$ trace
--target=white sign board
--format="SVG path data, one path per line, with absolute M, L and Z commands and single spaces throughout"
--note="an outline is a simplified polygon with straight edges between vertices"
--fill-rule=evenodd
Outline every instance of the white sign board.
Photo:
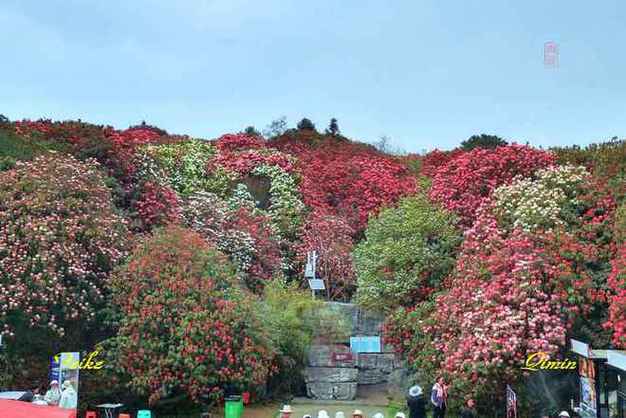
M 311 290 L 325 290 L 325 285 L 323 280 L 319 279 L 309 279 L 308 282 Z

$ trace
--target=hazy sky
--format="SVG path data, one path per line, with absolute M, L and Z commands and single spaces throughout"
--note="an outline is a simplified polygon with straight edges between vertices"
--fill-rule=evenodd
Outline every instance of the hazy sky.
M 591 2 L 569 1 L 421 1 L 317 0 L 313 1 L 211 0 L 143 1 L 135 0 L 2 0 L 0 11 L 0 112 L 12 119 L 48 117 L 55 119 L 81 119 L 123 128 L 145 120 L 171 132 L 211 138 L 252 125 L 260 129 L 283 114 L 292 126 L 305 115 L 323 129 L 334 115 L 345 135 L 371 143 L 383 134 L 391 137 L 393 144 L 409 152 L 435 148 L 450 149 L 474 133 L 489 133 L 537 145 L 586 143 L 613 136 L 626 136 L 626 3 L 618 1 Z M 556 41 L 560 49 L 559 69 L 544 69 L 543 50 L 545 41 Z

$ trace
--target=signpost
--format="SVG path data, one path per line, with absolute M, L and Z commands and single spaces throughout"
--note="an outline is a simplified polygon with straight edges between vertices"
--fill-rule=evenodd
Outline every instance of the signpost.
M 305 269 L 305 278 L 307 278 L 312 294 L 312 298 L 315 299 L 315 290 L 325 290 L 325 286 L 324 281 L 315 277 L 316 270 L 317 252 L 315 251 L 311 251 L 307 253 L 307 261 Z

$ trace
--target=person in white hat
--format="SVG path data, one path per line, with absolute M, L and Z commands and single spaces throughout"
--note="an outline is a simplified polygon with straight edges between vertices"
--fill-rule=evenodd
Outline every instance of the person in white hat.
M 338 411 L 337 413 L 336 411 L 335 418 L 345 418 L 345 415 L 343 411 Z
M 326 410 L 320 410 L 318 413 L 317 418 L 329 418 L 329 416 Z
M 560 417 L 569 418 L 570 418 L 570 416 L 568 412 L 566 411 L 561 411 L 558 416 Z
M 413 385 L 409 390 L 407 398 L 407 405 L 409 409 L 409 418 L 424 418 L 426 415 L 425 409 L 426 405 L 426 401 L 423 395 L 423 391 L 421 387 L 417 385 Z
M 406 418 L 405 414 L 402 412 L 397 412 L 395 416 L 395 418 Z
M 58 380 L 52 380 L 50 383 L 50 388 L 45 394 L 43 400 L 49 405 L 58 405 L 61 396 L 61 392 L 59 388 Z
M 289 405 L 283 405 L 282 409 L 279 410 L 280 414 L 280 418 L 291 418 L 293 411 L 292 407 Z
M 59 404 L 59 408 L 72 409 L 77 409 L 77 394 L 69 380 L 65 380 L 62 385 L 63 389 L 60 399 Z
M 357 409 L 355 410 L 354 410 L 352 414 L 352 418 L 364 418 L 363 416 L 363 412 L 361 410 Z

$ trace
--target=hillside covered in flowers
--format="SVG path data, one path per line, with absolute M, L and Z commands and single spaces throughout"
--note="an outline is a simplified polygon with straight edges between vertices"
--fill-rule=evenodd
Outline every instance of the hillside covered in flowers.
M 625 143 L 616 139 L 599 145 L 544 150 L 516 144 L 467 143 L 452 151 L 433 151 L 424 155 L 389 155 L 368 144 L 352 141 L 332 129 L 323 134 L 306 125 L 267 138 L 254 132 L 228 134 L 209 140 L 173 135 L 146 123 L 123 130 L 76 121 L 11 121 L 0 118 L 0 329 L 10 349 L 0 353 L 6 387 L 45 378 L 35 364 L 63 348 L 81 351 L 95 347 L 107 354 L 110 386 L 97 393 L 124 393 L 126 387 L 153 404 L 176 395 L 195 402 L 218 401 L 228 388 L 294 391 L 300 378 L 292 372 L 300 368 L 316 322 L 304 313 L 313 306 L 303 275 L 307 252 L 315 250 L 319 256 L 317 272 L 326 285 L 325 300 L 356 302 L 386 314 L 385 337 L 413 366 L 432 378 L 441 371 L 449 376 L 457 391 L 485 398 L 494 388 L 523 378 L 519 365 L 529 353 L 544 351 L 558 356 L 564 353 L 570 336 L 626 349 L 626 268 Z M 29 346 L 10 343 L 29 340 Z M 86 377 L 84 385 L 98 386 Z

